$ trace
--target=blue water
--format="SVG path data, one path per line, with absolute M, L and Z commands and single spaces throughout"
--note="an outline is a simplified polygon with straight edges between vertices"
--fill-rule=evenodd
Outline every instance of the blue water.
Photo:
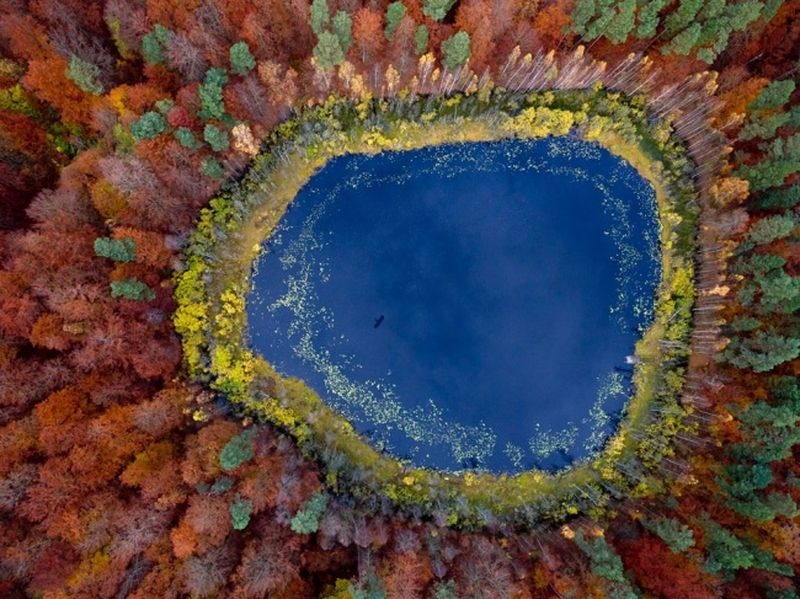
M 478 468 L 507 473 L 536 467 L 554 470 L 592 455 L 613 431 L 632 389 L 626 358 L 651 319 L 659 266 L 658 227 L 652 188 L 628 165 L 597 146 L 572 138 L 452 145 L 406 152 L 385 152 L 376 156 L 353 155 L 332 160 L 300 191 L 256 266 L 247 307 L 251 344 L 282 373 L 304 379 L 330 405 L 345 415 L 375 446 L 415 464 L 450 470 Z

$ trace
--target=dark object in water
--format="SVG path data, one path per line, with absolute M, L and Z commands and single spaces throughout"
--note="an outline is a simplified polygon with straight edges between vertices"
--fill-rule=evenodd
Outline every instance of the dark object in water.
M 385 318 L 383 314 L 376 319 L 375 318 L 374 328 L 378 328 L 381 325 Z

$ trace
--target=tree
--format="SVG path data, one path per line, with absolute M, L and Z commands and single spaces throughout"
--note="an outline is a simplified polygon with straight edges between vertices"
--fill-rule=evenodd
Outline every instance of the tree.
M 381 55 L 385 46 L 385 37 L 382 30 L 383 28 L 381 14 L 367 7 L 361 7 L 354 13 L 353 26 L 353 34 L 355 46 L 359 53 L 362 64 L 369 64 L 375 61 L 377 57 Z
M 747 544 L 741 540 L 730 531 L 713 521 L 706 515 L 703 520 L 703 525 L 705 529 L 705 540 L 708 556 L 705 567 L 710 572 L 721 572 L 729 574 L 741 569 L 750 568 L 757 568 L 780 574 L 791 576 L 793 572 L 790 566 L 778 564 L 772 555 L 764 550 Z
M 704 0 L 681 0 L 678 5 L 676 10 L 669 14 L 665 20 L 664 25 L 665 34 L 674 38 L 675 35 L 694 25 L 701 26 L 696 17 L 698 13 L 704 4 Z
M 70 335 L 64 331 L 64 320 L 58 315 L 53 313 L 49 313 L 41 316 L 37 319 L 30 332 L 30 341 L 35 346 L 61 351 L 67 349 L 70 344 Z
M 763 245 L 788 236 L 797 226 L 797 217 L 792 213 L 785 213 L 761 219 L 751 226 L 748 232 L 747 240 L 754 245 Z
M 589 22 L 595 16 L 597 9 L 597 0 L 578 0 L 572 13 L 571 18 L 571 27 L 573 31 L 581 35 L 585 33 Z
M 173 134 L 176 140 L 185 148 L 195 150 L 200 148 L 201 144 L 191 129 L 184 127 L 180 127 L 175 130 Z
M 442 21 L 456 2 L 456 0 L 424 0 L 423 5 L 423 13 L 427 16 L 437 21 Z
M 224 471 L 234 470 L 244 463 L 252 459 L 254 454 L 254 429 L 249 429 L 232 438 L 220 451 L 219 458 L 220 465 Z
M 692 530 L 685 524 L 673 518 L 663 517 L 655 520 L 643 519 L 642 522 L 643 526 L 660 537 L 667 545 L 672 552 L 677 554 L 682 553 L 695 545 L 695 541 Z
M 800 390 L 795 379 L 791 377 L 780 377 L 771 381 L 769 387 L 770 401 L 757 401 L 744 410 L 737 413 L 739 424 L 743 437 L 743 441 L 729 446 L 726 451 L 735 459 L 746 464 L 751 463 L 765 463 L 784 460 L 791 456 L 793 447 L 800 442 L 800 429 L 796 426 L 800 420 Z
M 429 43 L 429 32 L 427 27 L 423 24 L 418 26 L 415 32 L 415 50 L 416 54 L 421 56 L 427 51 Z
M 296 580 L 299 575 L 298 560 L 297 556 L 300 550 L 302 537 L 292 534 L 284 526 L 276 526 L 269 520 L 254 521 L 255 529 L 243 549 L 240 563 L 232 578 L 236 585 L 233 596 L 255 599 L 279 594 L 289 588 L 292 580 Z
M 800 356 L 800 339 L 780 335 L 771 330 L 758 330 L 752 337 L 734 338 L 723 353 L 723 358 L 738 368 L 745 369 L 749 368 L 758 373 L 770 371 L 777 366 Z
M 668 4 L 667 0 L 649 0 L 638 12 L 637 18 L 638 22 L 635 32 L 635 36 L 639 39 L 649 39 L 654 35 L 660 21 L 659 13 Z
M 240 41 L 230 47 L 229 54 L 229 58 L 231 66 L 231 70 L 236 74 L 241 75 L 245 75 L 255 68 L 256 62 L 246 42 Z
M 131 278 L 118 281 L 112 281 L 110 284 L 112 297 L 116 299 L 120 297 L 138 301 L 152 301 L 155 297 L 155 293 L 143 282 L 135 278 Z
M 318 37 L 318 42 L 313 51 L 314 57 L 318 65 L 324 69 L 329 69 L 343 62 L 345 57 L 339 38 L 334 34 L 328 31 L 322 31 Z
M 225 172 L 223 166 L 215 158 L 207 157 L 202 160 L 199 171 L 208 178 L 220 180 L 225 178 Z
M 160 24 L 156 24 L 152 30 L 142 38 L 141 46 L 142 54 L 146 61 L 152 64 L 163 64 L 165 61 L 165 47 L 170 38 L 171 33 L 167 28 Z
M 206 73 L 203 82 L 198 89 L 198 93 L 201 103 L 200 117 L 205 120 L 216 119 L 220 119 L 225 115 L 224 96 L 224 87 L 228 80 L 226 73 L 221 68 L 211 68 Z
M 734 175 L 747 179 L 750 183 L 751 192 L 763 191 L 769 188 L 782 186 L 786 177 L 800 170 L 800 133 L 796 133 L 788 138 L 777 138 L 768 144 L 760 144 L 761 152 L 759 156 L 760 161 L 753 165 L 743 164 Z
M 800 277 L 793 277 L 787 274 L 784 269 L 780 269 L 760 277 L 755 281 L 761 290 L 761 296 L 756 307 L 757 311 L 763 314 L 791 314 L 800 309 Z
M 748 106 L 748 112 L 752 113 L 767 110 L 773 110 L 784 106 L 788 101 L 795 89 L 796 84 L 792 79 L 781 80 L 773 81 L 763 88 L 759 94 Z
M 726 499 L 726 505 L 738 513 L 759 522 L 766 522 L 774 520 L 779 514 L 788 518 L 795 518 L 798 514 L 798 508 L 791 496 L 784 493 L 779 493 L 773 492 L 764 497 L 758 495 L 754 495 L 744 498 L 739 498 L 733 497 Z
M 311 28 L 318 37 L 326 30 L 330 19 L 329 8 L 326 0 L 313 0 L 310 10 L 311 14 L 310 22 Z
M 701 571 L 693 558 L 688 558 L 664 549 L 664 543 L 646 533 L 637 539 L 630 539 L 622 542 L 620 550 L 626 569 L 632 573 L 637 584 L 641 586 L 644 596 L 662 597 L 666 599 L 715 599 L 718 595 L 716 578 Z
M 459 3 L 456 15 L 456 27 L 470 36 L 470 67 L 477 72 L 482 72 L 488 67 L 495 49 L 495 18 L 491 5 L 480 0 L 467 0 Z
M 187 33 L 179 31 L 170 36 L 166 44 L 165 59 L 170 68 L 177 70 L 186 82 L 201 81 L 208 67 L 208 64 L 204 57 L 201 49 L 192 40 Z
M 717 482 L 722 490 L 729 495 L 739 498 L 745 499 L 750 497 L 756 491 L 766 488 L 773 480 L 773 476 L 771 468 L 767 464 L 759 463 L 753 464 L 734 464 L 726 466 L 724 470 L 725 478 L 717 477 Z
M 794 185 L 780 189 L 773 189 L 763 193 L 754 201 L 758 208 L 764 210 L 775 210 L 795 208 L 800 202 L 800 185 Z
M 292 531 L 301 534 L 310 534 L 318 531 L 319 519 L 326 510 L 328 499 L 327 495 L 323 493 L 317 493 L 304 503 L 300 509 L 291 520 L 290 524 Z
M 603 33 L 608 40 L 615 44 L 622 43 L 626 41 L 635 24 L 635 18 L 636 0 L 622 0 L 615 9 L 614 16 L 605 29 Z
M 206 123 L 204 130 L 204 140 L 210 145 L 212 150 L 216 152 L 221 152 L 228 149 L 230 144 L 228 132 L 210 123 Z
M 133 239 L 129 238 L 115 239 L 104 237 L 94 240 L 94 248 L 96 255 L 111 259 L 117 262 L 133 262 L 136 256 L 136 245 Z
M 590 567 L 593 573 L 610 581 L 622 583 L 626 582 L 623 571 L 623 565 L 621 559 L 608 544 L 602 535 L 586 539 L 582 531 L 578 530 L 575 534 L 575 542 L 590 560 Z
M 443 64 L 447 69 L 452 71 L 466 63 L 470 56 L 470 37 L 465 31 L 460 31 L 442 42 L 441 46 L 444 57 Z
M 231 517 L 232 527 L 235 530 L 244 530 L 248 525 L 250 521 L 252 510 L 252 505 L 249 501 L 243 500 L 238 494 L 236 498 L 229 508 L 229 512 Z
M 353 44 L 352 29 L 353 22 L 350 14 L 344 11 L 340 10 L 334 16 L 332 23 L 333 32 L 339 40 L 339 43 L 343 53 L 346 53 Z
M 405 6 L 401 0 L 397 0 L 389 4 L 386 11 L 386 26 L 384 32 L 387 40 L 391 40 L 398 25 L 407 12 Z
M 73 55 L 70 60 L 66 75 L 71 80 L 82 90 L 93 95 L 101 95 L 104 90 L 102 85 L 99 80 L 101 73 L 100 69 L 95 65 L 79 58 Z
M 700 23 L 694 22 L 688 27 L 680 32 L 672 38 L 668 44 L 664 45 L 661 49 L 662 54 L 666 54 L 675 53 L 681 55 L 688 55 L 694 48 L 702 31 Z
M 166 130 L 167 124 L 163 116 L 157 112 L 153 111 L 148 111 L 141 116 L 138 120 L 131 125 L 131 133 L 136 140 L 140 141 L 146 139 L 151 139 L 157 137 Z

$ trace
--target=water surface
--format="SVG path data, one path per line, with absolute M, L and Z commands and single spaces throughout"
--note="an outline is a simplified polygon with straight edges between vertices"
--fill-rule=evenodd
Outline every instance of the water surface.
M 332 160 L 300 191 L 257 264 L 247 305 L 251 345 L 284 374 L 302 378 L 381 449 L 417 464 L 452 470 L 475 467 L 511 473 L 532 467 L 558 468 L 591 455 L 610 434 L 631 391 L 628 357 L 650 318 L 658 275 L 658 229 L 652 188 L 629 166 L 600 147 L 570 137 L 544 140 L 451 145 L 406 152 L 348 156 Z

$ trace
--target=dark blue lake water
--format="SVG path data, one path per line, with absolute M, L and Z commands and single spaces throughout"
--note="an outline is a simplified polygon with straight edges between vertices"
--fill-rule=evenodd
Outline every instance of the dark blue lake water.
M 332 160 L 301 190 L 257 263 L 247 307 L 251 344 L 282 373 L 302 378 L 380 448 L 416 464 L 451 470 L 477 467 L 499 472 L 515 472 L 534 467 L 558 469 L 592 454 L 612 432 L 631 390 L 628 357 L 651 318 L 659 268 L 658 228 L 653 189 L 628 165 L 598 146 L 573 138 L 451 145 L 406 152 L 386 152 L 376 156 L 352 155 Z

